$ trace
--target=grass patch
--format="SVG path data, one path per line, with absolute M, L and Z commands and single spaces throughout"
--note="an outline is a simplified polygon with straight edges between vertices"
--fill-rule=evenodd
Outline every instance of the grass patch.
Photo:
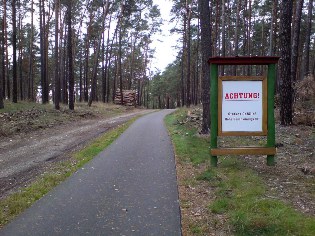
M 220 163 L 218 168 L 209 167 L 209 169 L 197 177 L 197 180 L 209 181 L 209 186 L 214 187 L 216 200 L 209 203 L 209 209 L 212 214 L 224 214 L 227 218 L 229 224 L 233 230 L 234 235 L 315 235 L 315 218 L 311 216 L 307 216 L 294 210 L 291 206 L 279 200 L 266 197 L 266 187 L 261 178 L 253 171 L 244 165 L 242 161 L 235 157 L 230 156 L 226 157 L 220 157 Z M 189 123 L 182 123 L 188 110 L 179 110 L 166 118 L 166 122 L 170 132 L 175 148 L 176 155 L 180 161 L 189 161 L 196 164 L 205 162 L 209 160 L 209 140 L 204 138 L 198 137 L 197 130 L 191 127 Z M 202 234 L 202 227 L 190 227 L 192 234 Z M 195 199 L 189 199 L 190 202 Z
M 62 182 L 99 153 L 107 147 L 125 131 L 136 119 L 136 117 L 128 122 L 113 129 L 96 139 L 89 145 L 80 151 L 73 153 L 72 157 L 69 160 L 58 163 L 51 172 L 43 174 L 34 182 L 27 187 L 20 189 L 19 192 L 13 194 L 5 198 L 0 200 L 0 229 L 19 214 L 29 207 L 56 186 Z
M 177 111 L 172 115 L 167 116 L 165 120 L 172 138 L 174 144 L 175 151 L 180 161 L 189 161 L 196 165 L 204 162 L 209 159 L 209 140 L 205 138 L 201 138 L 197 136 L 197 129 L 193 127 L 189 127 L 188 125 L 181 123 L 186 117 L 182 114 L 187 110 L 181 110 L 181 112 Z

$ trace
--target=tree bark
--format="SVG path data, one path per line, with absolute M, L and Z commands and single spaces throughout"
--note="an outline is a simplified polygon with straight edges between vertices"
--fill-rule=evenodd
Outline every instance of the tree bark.
M 31 2 L 31 29 L 29 41 L 29 50 L 30 52 L 28 65 L 29 69 L 28 74 L 28 100 L 34 101 L 34 94 L 33 89 L 34 91 L 33 84 L 33 50 L 34 32 L 34 23 L 33 19 L 34 13 L 34 4 L 33 0 Z
M 22 31 L 23 27 L 22 24 L 21 7 L 21 3 L 22 2 L 18 1 L 18 10 L 19 14 L 18 19 L 18 36 L 19 40 L 18 45 L 18 62 L 19 80 L 19 90 L 20 100 L 24 101 L 24 92 L 23 79 L 22 62 L 23 58 L 22 45 Z
M 239 52 L 239 33 L 240 23 L 239 25 L 240 17 L 241 1 L 242 0 L 237 0 L 236 18 L 235 31 L 235 38 L 234 42 L 235 46 L 234 53 L 235 56 L 238 56 Z M 234 66 L 233 69 L 233 75 L 236 75 L 237 73 L 237 66 Z
M 302 16 L 302 12 L 304 0 L 298 0 L 296 7 L 296 11 L 294 20 L 293 29 L 292 53 L 291 64 L 291 81 L 294 83 L 297 79 L 297 68 L 298 56 L 299 50 L 298 52 L 300 33 L 300 25 Z
M 310 72 L 310 61 L 309 63 L 310 55 L 310 44 L 311 36 L 312 24 L 313 0 L 309 0 L 308 11 L 307 24 L 305 42 L 305 46 L 304 63 L 304 71 L 303 75 L 305 76 L 309 74 Z
M 11 99 L 11 85 L 9 73 L 9 66 L 8 49 L 8 44 L 7 21 L 7 13 L 6 15 L 7 2 L 8 1 L 4 0 L 3 4 L 4 12 L 4 31 L 5 43 L 4 41 L 5 47 L 5 75 L 6 79 L 7 95 L 8 99 Z
M 202 80 L 201 79 L 202 87 L 202 97 L 203 113 L 203 117 L 201 133 L 205 134 L 209 133 L 210 121 L 210 66 L 208 63 L 208 59 L 212 56 L 211 47 L 211 25 L 210 21 L 211 13 L 209 4 L 211 0 L 198 0 L 198 5 L 200 17 L 201 35 L 201 43 L 202 65 L 202 70 L 201 74 Z
M 3 109 L 4 108 L 3 95 L 2 97 L 3 94 L 2 89 L 2 85 L 0 85 L 0 109 Z
M 191 19 L 192 15 L 191 8 L 188 4 L 188 1 L 186 0 L 186 11 L 187 19 L 186 46 L 187 63 L 186 78 L 186 106 L 189 107 L 190 107 L 191 103 L 191 80 Z
M 292 94 L 291 71 L 291 32 L 292 12 L 292 8 L 293 4 L 291 0 L 283 0 L 281 6 L 280 31 L 280 40 L 279 44 L 280 48 L 280 56 L 281 56 L 279 65 L 280 79 L 282 82 L 280 93 L 281 102 L 280 111 L 281 125 L 292 125 L 292 106 L 293 98 Z
M 69 108 L 70 110 L 74 110 L 74 82 L 73 63 L 73 56 L 72 37 L 72 0 L 69 0 L 67 3 L 67 20 L 68 32 L 67 30 L 68 38 L 67 42 L 68 58 L 68 70 L 69 88 Z
M 2 90 L 0 91 L 2 92 L 0 96 L 2 97 L 0 98 L 5 98 L 6 93 L 5 95 L 6 76 L 6 63 L 5 56 L 6 58 L 5 51 L 5 31 L 6 33 L 5 26 L 5 15 L 4 13 L 2 20 L 2 30 L 1 45 L 1 67 L 2 69 L 0 77 L 1 77 L 1 82 L 0 86 Z
M 92 80 L 91 94 L 88 102 L 88 106 L 91 106 L 93 100 L 95 100 L 97 87 L 97 75 L 98 61 L 100 50 L 102 38 L 102 33 L 99 33 L 99 36 L 96 43 L 96 47 L 94 61 Z M 104 29 L 105 25 L 106 15 L 107 17 L 109 6 L 109 1 L 107 0 L 104 6 L 103 6 L 102 25 L 102 29 Z
M 45 23 L 45 11 L 44 2 L 43 0 L 39 0 L 40 18 L 40 41 L 41 67 L 40 65 L 41 71 L 41 80 L 42 100 L 43 105 L 49 101 L 48 95 L 49 96 L 48 92 L 47 83 L 47 75 L 46 68 L 47 70 L 46 61 L 46 52 L 45 54 L 46 49 L 45 34 L 46 36 Z
M 55 109 L 58 110 L 60 109 L 60 87 L 59 68 L 59 34 L 58 36 L 59 30 L 59 0 L 55 0 L 55 46 L 54 51 L 55 55 L 55 96 L 54 100 L 55 104 Z
M 16 55 L 17 45 L 16 20 L 16 1 L 14 0 L 12 0 L 12 31 L 13 29 L 12 35 L 12 39 L 13 57 L 13 65 L 12 69 L 13 79 L 13 86 L 12 97 L 12 101 L 13 103 L 17 103 L 17 60 Z

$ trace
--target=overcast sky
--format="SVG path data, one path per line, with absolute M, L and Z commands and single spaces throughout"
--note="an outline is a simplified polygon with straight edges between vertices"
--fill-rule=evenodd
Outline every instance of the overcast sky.
M 170 34 L 170 29 L 174 27 L 175 23 L 170 23 L 169 21 L 171 17 L 170 13 L 172 5 L 172 0 L 153 0 L 154 4 L 158 4 L 161 12 L 161 17 L 163 18 L 164 22 L 161 28 L 162 31 L 160 35 L 156 35 L 153 39 L 153 43 L 152 46 L 156 49 L 155 56 L 152 62 L 151 68 L 154 72 L 158 70 L 163 71 L 167 65 L 173 62 L 176 58 L 177 52 L 173 47 L 176 45 L 176 41 L 180 36 L 176 34 Z

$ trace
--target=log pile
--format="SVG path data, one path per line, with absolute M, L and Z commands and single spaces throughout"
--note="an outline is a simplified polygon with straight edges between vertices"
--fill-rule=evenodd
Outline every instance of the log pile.
M 136 91 L 132 90 L 123 90 L 123 104 L 121 104 L 121 93 L 119 89 L 117 90 L 116 90 L 114 102 L 115 102 L 115 104 L 127 106 L 136 106 L 137 96 L 137 95 Z

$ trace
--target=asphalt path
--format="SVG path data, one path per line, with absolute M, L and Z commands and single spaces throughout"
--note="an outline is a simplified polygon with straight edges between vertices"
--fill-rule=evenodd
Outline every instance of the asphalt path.
M 110 146 L 82 168 L 40 200 L 0 231 L 0 235 L 6 236 L 31 235 L 168 235 L 181 235 L 180 215 L 173 148 L 163 121 L 165 116 L 173 110 L 163 110 L 145 116 L 139 119 Z

